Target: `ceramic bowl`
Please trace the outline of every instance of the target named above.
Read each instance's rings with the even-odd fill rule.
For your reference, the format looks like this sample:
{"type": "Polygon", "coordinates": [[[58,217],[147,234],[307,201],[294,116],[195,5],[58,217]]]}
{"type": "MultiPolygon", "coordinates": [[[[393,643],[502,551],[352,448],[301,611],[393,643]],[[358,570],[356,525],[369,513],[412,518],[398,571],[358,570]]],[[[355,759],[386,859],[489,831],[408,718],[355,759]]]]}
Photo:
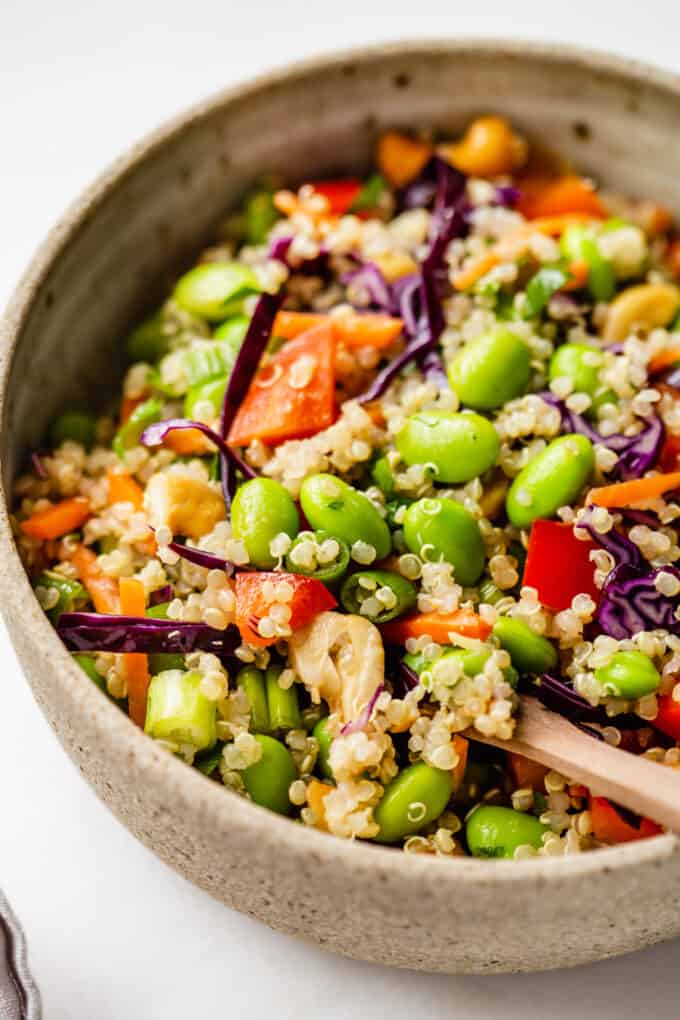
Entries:
{"type": "Polygon", "coordinates": [[[132,323],[159,300],[172,277],[210,236],[215,224],[251,180],[264,171],[280,173],[290,181],[367,169],[376,135],[383,128],[434,126],[454,132],[478,112],[497,111],[618,190],[655,198],[680,212],[680,78],[624,60],[560,46],[456,40],[447,42],[398,44],[327,57],[279,71],[205,101],[137,145],[86,192],[45,240],[18,287],[4,321],[0,354],[1,451],[5,501],[0,510],[0,575],[6,621],[38,703],[80,770],[120,820],[161,858],[223,902],[286,932],[295,933],[347,955],[399,966],[453,972],[532,970],[571,965],[628,951],[680,933],[680,843],[671,835],[570,858],[504,862],[424,857],[336,839],[283,819],[235,796],[158,748],[97,690],[72,662],[37,604],[17,556],[8,525],[7,504],[13,476],[55,412],[87,394],[93,400],[111,392],[123,363],[121,340],[132,323]]]}

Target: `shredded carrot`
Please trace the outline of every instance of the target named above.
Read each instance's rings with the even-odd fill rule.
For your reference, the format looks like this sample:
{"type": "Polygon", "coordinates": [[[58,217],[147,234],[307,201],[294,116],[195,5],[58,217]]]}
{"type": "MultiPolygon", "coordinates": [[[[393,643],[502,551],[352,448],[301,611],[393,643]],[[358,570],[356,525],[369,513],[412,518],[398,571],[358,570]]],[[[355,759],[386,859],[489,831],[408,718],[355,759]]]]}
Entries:
{"type": "MultiPolygon", "coordinates": [[[[150,678],[147,655],[142,653],[124,653],[122,661],[127,682],[129,715],[138,726],[144,727],[146,717],[147,695],[150,678]]],[[[144,616],[146,612],[146,598],[144,586],[141,581],[133,578],[120,578],[119,585],[120,609],[122,615],[135,616],[144,616]]]]}
{"type": "Polygon", "coordinates": [[[62,501],[34,514],[21,523],[21,530],[30,537],[43,540],[55,539],[79,529],[90,516],[90,508],[88,500],[81,497],[75,497],[62,501]]]}
{"type": "Polygon", "coordinates": [[[77,546],[74,552],[69,553],[69,557],[78,571],[80,580],[90,596],[96,610],[101,613],[116,613],[120,612],[119,586],[115,579],[104,574],[99,567],[95,553],[82,544],[77,546]]]}
{"type": "Polygon", "coordinates": [[[509,752],[509,766],[517,788],[529,788],[535,791],[544,792],[544,779],[548,772],[548,768],[520,754],[509,752]]]}
{"type": "Polygon", "coordinates": [[[385,427],[386,421],[382,408],[381,402],[377,400],[367,402],[362,406],[371,419],[374,425],[375,425],[379,428],[385,427]]]}
{"type": "Polygon", "coordinates": [[[618,508],[636,505],[657,498],[667,492],[680,488],[680,471],[677,471],[591,489],[585,502],[608,508],[618,508]]]}
{"type": "Polygon", "coordinates": [[[553,180],[545,181],[536,180],[524,182],[520,190],[520,196],[517,207],[519,212],[531,220],[544,217],[574,213],[583,213],[595,218],[602,219],[606,218],[606,210],[591,184],[583,178],[573,175],[566,175],[553,180]]]}
{"type": "MultiPolygon", "coordinates": [[[[143,490],[133,477],[129,474],[109,468],[107,472],[108,492],[109,503],[113,504],[122,502],[132,504],[137,512],[143,511],[143,490]]],[[[141,543],[150,555],[155,555],[157,545],[153,534],[150,530],[148,537],[141,543]]]]}
{"type": "Polygon", "coordinates": [[[420,172],[432,154],[434,148],[428,143],[398,132],[387,132],[380,137],[376,150],[376,162],[380,171],[389,181],[393,186],[399,188],[404,186],[420,172]]]}
{"type": "Polygon", "coordinates": [[[168,433],[163,440],[163,445],[169,448],[179,455],[190,456],[195,455],[199,456],[211,452],[213,448],[209,441],[199,429],[185,429],[183,430],[175,430],[168,433]]]}
{"type": "Polygon", "coordinates": [[[469,741],[459,734],[455,734],[453,738],[454,749],[458,755],[458,761],[452,772],[454,790],[458,789],[462,783],[466,769],[469,745],[469,741]]]}
{"type": "Polygon", "coordinates": [[[315,817],[315,827],[323,831],[328,831],[324,803],[324,798],[335,788],[329,784],[320,781],[313,778],[307,787],[307,804],[311,809],[315,817]]]}
{"type": "Polygon", "coordinates": [[[566,284],[562,287],[562,291],[569,291],[582,289],[588,282],[590,268],[587,262],[583,260],[574,260],[569,265],[568,269],[570,277],[566,284]]]}
{"type": "Polygon", "coordinates": [[[136,408],[147,399],[146,395],[132,398],[134,397],[123,396],[121,402],[119,414],[120,424],[122,425],[126,423],[136,408]]]}
{"type": "Polygon", "coordinates": [[[273,329],[273,335],[289,340],[295,339],[312,328],[324,324],[331,324],[336,339],[351,348],[371,346],[380,349],[390,347],[401,333],[403,328],[403,323],[401,319],[381,314],[349,312],[343,315],[329,316],[321,314],[287,311],[277,313],[273,329]]]}
{"type": "Polygon", "coordinates": [[[491,626],[481,617],[469,609],[460,609],[447,614],[430,613],[414,614],[383,625],[381,629],[383,636],[390,642],[403,645],[409,637],[417,638],[426,634],[439,644],[451,644],[449,634],[452,632],[480,640],[486,640],[491,632],[491,626]]]}
{"type": "Polygon", "coordinates": [[[671,272],[673,276],[676,280],[680,281],[680,239],[675,239],[670,245],[666,254],[666,259],[671,272]]]}
{"type": "Polygon", "coordinates": [[[655,237],[666,232],[671,226],[673,219],[671,212],[664,206],[657,203],[652,203],[648,208],[648,213],[645,225],[646,231],[650,236],[655,237]]]}
{"type": "Polygon", "coordinates": [[[680,346],[672,346],[661,351],[651,359],[648,365],[648,374],[654,374],[680,361],[680,346]]]}

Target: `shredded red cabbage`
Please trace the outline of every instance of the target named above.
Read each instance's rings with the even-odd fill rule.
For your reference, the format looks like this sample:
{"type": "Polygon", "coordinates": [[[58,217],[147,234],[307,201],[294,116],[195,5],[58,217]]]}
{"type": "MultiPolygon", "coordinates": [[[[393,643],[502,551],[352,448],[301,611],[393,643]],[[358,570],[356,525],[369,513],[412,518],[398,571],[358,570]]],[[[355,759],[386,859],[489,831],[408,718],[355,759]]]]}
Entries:
{"type": "Polygon", "coordinates": [[[568,432],[580,433],[594,442],[606,447],[619,455],[615,470],[625,480],[641,477],[644,473],[652,468],[657,461],[665,435],[664,425],[659,417],[655,415],[643,420],[645,424],[641,431],[633,436],[625,436],[619,433],[607,436],[602,435],[581,415],[570,410],[565,403],[549,391],[539,394],[544,401],[559,410],[561,416],[563,428],[568,432]]]}
{"type": "Polygon", "coordinates": [[[149,604],[151,607],[171,601],[174,595],[172,585],[168,584],[151,592],[149,596],[149,604]]]}
{"type": "Polygon", "coordinates": [[[659,377],[659,381],[664,383],[669,386],[680,390],[680,365],[674,365],[669,368],[659,377]]]}
{"type": "Polygon", "coordinates": [[[509,208],[514,208],[517,204],[520,198],[521,193],[519,189],[512,185],[496,186],[495,192],[496,204],[509,208]]]}
{"type": "Polygon", "coordinates": [[[194,651],[204,651],[222,655],[232,653],[240,645],[240,636],[236,627],[231,625],[224,630],[218,630],[201,623],[189,623],[149,618],[80,612],[61,613],[57,627],[58,632],[66,647],[75,651],[106,651],[118,653],[137,652],[148,654],[165,653],[185,654],[194,651]]]}
{"type": "Polygon", "coordinates": [[[259,298],[242,344],[230,375],[223,403],[220,422],[220,435],[224,439],[242,402],[246,395],[270,339],[276,315],[285,296],[281,293],[275,295],[264,293],[259,298]]]}
{"type": "Polygon", "coordinates": [[[168,547],[181,557],[194,564],[209,569],[216,569],[221,570],[232,576],[236,568],[235,564],[216,555],[200,549],[175,542],[171,542],[168,547]]]}
{"type": "MultiPolygon", "coordinates": [[[[399,298],[399,313],[403,319],[409,340],[404,350],[378,374],[369,388],[358,398],[361,403],[378,399],[407,364],[415,361],[421,364],[424,356],[435,349],[445,323],[441,300],[447,283],[445,255],[449,244],[454,238],[463,236],[467,230],[464,210],[466,177],[439,157],[433,157],[423,172],[423,179],[427,182],[433,174],[437,182],[429,232],[430,247],[422,263],[420,273],[414,275],[417,284],[408,277],[409,284],[403,284],[399,298]]],[[[436,375],[440,382],[445,383],[443,370],[436,375]]]]}
{"type": "Polygon", "coordinates": [[[33,470],[37,477],[41,479],[47,479],[49,476],[39,453],[35,451],[30,454],[30,459],[33,470]]]}
{"type": "Polygon", "coordinates": [[[385,688],[384,683],[380,683],[374,692],[369,701],[356,720],[346,723],[341,730],[341,735],[346,735],[364,730],[369,721],[378,698],[385,688]]]}
{"type": "Polygon", "coordinates": [[[375,263],[370,261],[365,261],[362,265],[345,273],[341,279],[342,284],[351,284],[353,288],[362,292],[368,300],[363,303],[363,307],[370,306],[383,310],[389,314],[394,314],[394,300],[392,289],[385,279],[381,271],[375,263]]]}
{"type": "MultiPolygon", "coordinates": [[[[589,722],[597,723],[603,726],[612,725],[623,728],[634,729],[647,725],[644,720],[634,714],[628,713],[612,717],[608,714],[603,706],[593,706],[575,691],[571,683],[548,674],[543,674],[539,681],[531,683],[527,688],[527,692],[532,694],[547,708],[567,718],[577,725],[589,722]]],[[[600,736],[597,731],[588,729],[593,735],[600,736]]]]}
{"type": "Polygon", "coordinates": [[[638,570],[643,569],[645,561],[638,547],[625,535],[613,529],[603,534],[596,530],[592,522],[592,516],[595,510],[595,506],[587,506],[584,512],[580,514],[577,526],[586,530],[594,541],[614,557],[615,565],[626,565],[638,570]]]}

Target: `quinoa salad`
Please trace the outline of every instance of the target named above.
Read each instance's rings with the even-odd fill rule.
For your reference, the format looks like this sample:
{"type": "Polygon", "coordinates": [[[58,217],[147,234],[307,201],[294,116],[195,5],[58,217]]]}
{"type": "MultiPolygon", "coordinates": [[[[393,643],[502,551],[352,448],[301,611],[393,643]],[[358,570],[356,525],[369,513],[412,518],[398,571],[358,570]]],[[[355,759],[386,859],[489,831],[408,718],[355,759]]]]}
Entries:
{"type": "Polygon", "coordinates": [[[307,181],[295,191],[273,178],[258,181],[158,309],[125,339],[129,361],[120,396],[99,416],[82,407],[62,412],[15,487],[14,534],[39,602],[84,674],[159,745],[234,794],[328,833],[433,855],[515,858],[576,853],[654,835],[662,829],[531,760],[482,743],[512,738],[523,696],[531,695],[598,739],[671,768],[680,767],[680,240],[669,212],[651,197],[617,195],[527,139],[500,116],[474,119],[459,137],[389,131],[378,139],[371,175],[307,181]]]}

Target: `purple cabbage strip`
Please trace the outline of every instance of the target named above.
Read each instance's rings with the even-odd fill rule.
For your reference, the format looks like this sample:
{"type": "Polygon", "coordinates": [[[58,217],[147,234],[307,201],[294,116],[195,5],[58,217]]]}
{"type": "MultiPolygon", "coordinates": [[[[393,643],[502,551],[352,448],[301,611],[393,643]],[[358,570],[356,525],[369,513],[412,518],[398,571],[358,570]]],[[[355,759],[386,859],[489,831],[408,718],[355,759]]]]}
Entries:
{"type": "Polygon", "coordinates": [[[341,734],[346,735],[364,730],[370,719],[377,701],[380,695],[385,689],[384,683],[380,683],[374,692],[369,701],[355,721],[348,722],[341,728],[341,734]]]}
{"type": "Polygon", "coordinates": [[[220,436],[225,439],[235,416],[245,396],[256,373],[272,332],[276,315],[283,302],[284,295],[280,293],[275,295],[263,293],[258,300],[249,326],[233,367],[225,393],[220,420],[220,436]]]}
{"type": "Polygon", "coordinates": [[[626,564],[620,564],[608,575],[597,611],[596,618],[604,633],[618,640],[629,638],[641,631],[663,629],[675,634],[680,634],[680,622],[675,615],[680,603],[680,596],[669,597],[662,595],[655,586],[655,580],[661,572],[670,573],[680,581],[680,570],[672,566],[666,566],[644,573],[626,564]]]}
{"type": "Polygon", "coordinates": [[[169,548],[181,557],[193,564],[209,569],[216,569],[221,570],[232,576],[236,568],[235,564],[207,551],[201,550],[192,546],[183,545],[174,541],[169,544],[169,548]]]}
{"type": "Polygon", "coordinates": [[[659,381],[664,383],[667,385],[680,390],[680,365],[675,364],[668,369],[660,376],[659,381]]]}
{"type": "Polygon", "coordinates": [[[240,636],[236,627],[231,625],[225,630],[218,630],[201,623],[189,623],[149,618],[80,612],[61,613],[57,627],[57,631],[68,649],[75,651],[106,651],[118,653],[137,652],[148,654],[165,653],[185,654],[194,651],[205,651],[220,655],[230,654],[240,645],[240,636]]]}
{"type": "Polygon", "coordinates": [[[345,285],[351,284],[353,288],[360,288],[369,297],[367,304],[385,311],[389,314],[393,314],[394,301],[391,288],[385,279],[381,271],[376,264],[370,261],[366,261],[359,267],[344,274],[340,281],[345,285]]]}
{"type": "Polygon", "coordinates": [[[151,607],[171,601],[174,596],[172,585],[168,584],[151,592],[149,596],[149,604],[151,607]]]}
{"type": "Polygon", "coordinates": [[[415,670],[402,660],[399,663],[399,669],[400,677],[407,691],[412,690],[419,686],[420,682],[419,676],[415,670]]]}
{"type": "Polygon", "coordinates": [[[496,186],[496,203],[507,208],[514,208],[517,204],[521,195],[520,189],[513,185],[496,186]]]}
{"type": "Polygon", "coordinates": [[[293,240],[293,236],[285,236],[283,237],[278,237],[271,241],[269,248],[268,254],[270,258],[280,261],[287,265],[287,255],[293,240]]]}
{"type": "Polygon", "coordinates": [[[603,534],[597,531],[591,522],[590,518],[595,508],[589,505],[579,519],[578,526],[589,532],[592,539],[613,557],[616,565],[626,565],[638,570],[644,569],[644,559],[639,549],[628,537],[613,529],[603,534]]]}
{"type": "Polygon", "coordinates": [[[31,465],[36,476],[43,480],[49,477],[48,473],[43,463],[41,455],[37,451],[33,451],[30,456],[31,465]]]}
{"type": "MultiPolygon", "coordinates": [[[[603,706],[593,706],[578,694],[568,682],[548,674],[543,674],[539,683],[533,683],[527,687],[527,692],[532,694],[547,708],[567,718],[576,725],[591,722],[604,726],[611,725],[630,729],[639,728],[647,724],[638,716],[628,713],[612,717],[608,714],[603,706]]],[[[588,729],[592,736],[597,732],[588,729]]]]}
{"type": "MultiPolygon", "coordinates": [[[[430,246],[421,266],[418,290],[413,282],[402,286],[400,305],[406,303],[405,314],[400,309],[409,341],[404,350],[378,374],[367,391],[358,398],[362,403],[376,399],[382,395],[393,380],[407,364],[413,361],[421,363],[427,353],[436,349],[437,343],[445,324],[441,301],[446,282],[446,250],[453,239],[464,235],[467,229],[464,212],[466,177],[437,156],[432,158],[423,172],[428,180],[433,171],[436,175],[436,191],[429,232],[430,246]],[[416,313],[416,299],[420,305],[416,313]]],[[[436,377],[443,383],[443,373],[439,372],[436,377]]]]}
{"type": "Polygon", "coordinates": [[[665,430],[661,419],[655,414],[646,419],[643,429],[634,436],[625,436],[619,433],[604,437],[581,415],[570,410],[563,401],[556,397],[549,390],[540,394],[544,401],[559,410],[565,431],[582,434],[592,441],[606,447],[619,455],[615,471],[625,480],[638,478],[653,467],[657,460],[664,440],[665,430]]]}

